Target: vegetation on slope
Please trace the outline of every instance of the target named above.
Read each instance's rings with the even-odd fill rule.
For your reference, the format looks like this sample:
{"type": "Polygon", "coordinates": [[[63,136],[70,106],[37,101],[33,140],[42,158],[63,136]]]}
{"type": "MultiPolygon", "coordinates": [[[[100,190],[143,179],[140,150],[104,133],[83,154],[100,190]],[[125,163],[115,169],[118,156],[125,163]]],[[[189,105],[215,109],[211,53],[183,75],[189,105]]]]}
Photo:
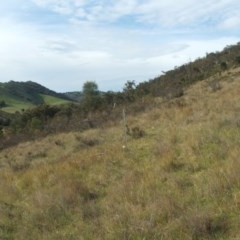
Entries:
{"type": "Polygon", "coordinates": [[[78,91],[73,91],[75,92],[70,92],[64,93],[67,97],[73,100],[73,101],[80,102],[82,97],[82,92],[78,91]]]}
{"type": "MultiPolygon", "coordinates": [[[[3,118],[0,111],[0,129],[4,126],[1,122],[9,122],[10,130],[13,131],[16,143],[16,133],[24,133],[24,139],[29,138],[26,134],[28,129],[29,124],[33,121],[41,122],[42,129],[45,134],[62,131],[85,129],[87,125],[91,127],[98,125],[105,124],[109,119],[112,121],[117,117],[116,110],[127,106],[130,111],[134,114],[152,106],[151,102],[153,98],[161,98],[165,101],[183,96],[189,86],[208,77],[216,75],[220,78],[223,73],[239,66],[240,62],[240,43],[232,46],[228,46],[220,52],[206,54],[206,57],[190,62],[165,73],[162,75],[146,82],[135,85],[135,81],[127,81],[122,92],[100,92],[95,82],[87,82],[84,84],[89,84],[96,87],[92,94],[84,94],[84,88],[82,94],[76,93],[58,94],[37,84],[32,82],[18,83],[12,81],[7,84],[1,84],[0,89],[1,96],[5,97],[6,101],[0,99],[0,107],[10,112],[15,112],[18,110],[17,114],[11,116],[10,121],[3,118]],[[32,103],[45,103],[51,105],[57,105],[61,103],[65,103],[65,96],[73,98],[80,96],[81,101],[76,105],[71,104],[58,109],[59,114],[54,115],[49,118],[49,116],[42,116],[42,106],[38,107],[34,110],[21,111],[29,108],[32,103]],[[8,93],[12,93],[11,97],[7,98],[6,93],[1,91],[6,88],[8,93]],[[39,107],[40,113],[37,112],[39,107]],[[31,114],[35,111],[35,115],[31,114]],[[41,114],[41,119],[38,118],[41,114]]],[[[218,88],[218,84],[215,80],[213,87],[218,88]]],[[[30,137],[32,138],[33,132],[30,127],[30,137]]]]}
{"type": "Polygon", "coordinates": [[[69,103],[70,99],[66,95],[57,93],[46,88],[36,83],[31,81],[25,82],[19,82],[11,81],[6,83],[0,83],[0,100],[3,104],[0,106],[2,110],[6,112],[15,113],[16,111],[20,111],[24,109],[28,109],[37,105],[42,104],[51,104],[54,98],[54,104],[63,103],[69,103]],[[49,98],[46,97],[49,96],[49,98]]]}
{"type": "Polygon", "coordinates": [[[190,85],[194,83],[205,79],[216,74],[220,75],[225,71],[239,66],[240,62],[240,43],[226,47],[220,52],[210,53],[206,53],[206,56],[180,66],[177,66],[172,70],[165,72],[160,76],[145,82],[140,83],[136,88],[136,91],[139,95],[144,94],[150,94],[153,96],[159,96],[163,97],[167,99],[180,96],[184,93],[185,88],[189,87],[190,85]]]}
{"type": "Polygon", "coordinates": [[[240,139],[240,69],[236,68],[221,75],[215,75],[186,89],[183,96],[166,101],[162,98],[151,99],[153,106],[134,116],[127,107],[126,119],[130,132],[125,140],[120,109],[114,109],[120,112],[118,119],[100,127],[83,131],[75,131],[48,136],[38,141],[22,143],[15,147],[2,150],[0,157],[0,239],[37,239],[41,240],[68,239],[173,239],[237,239],[240,234],[240,173],[239,149],[240,139]],[[133,129],[138,129],[145,134],[133,135],[133,129]]]}

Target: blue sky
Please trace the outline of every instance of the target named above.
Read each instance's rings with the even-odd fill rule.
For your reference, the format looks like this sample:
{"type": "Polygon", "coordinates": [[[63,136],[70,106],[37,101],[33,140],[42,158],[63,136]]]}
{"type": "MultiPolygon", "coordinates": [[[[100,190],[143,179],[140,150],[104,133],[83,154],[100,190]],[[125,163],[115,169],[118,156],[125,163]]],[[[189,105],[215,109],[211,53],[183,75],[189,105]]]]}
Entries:
{"type": "Polygon", "coordinates": [[[33,80],[53,90],[60,92],[81,90],[84,82],[90,80],[96,82],[101,90],[121,90],[127,80],[135,80],[137,83],[151,79],[170,69],[203,56],[207,53],[221,50],[228,45],[235,44],[240,41],[240,4],[239,0],[171,0],[165,1],[155,0],[13,0],[9,0],[0,5],[0,81],[5,82],[10,80],[21,81],[33,80]]]}

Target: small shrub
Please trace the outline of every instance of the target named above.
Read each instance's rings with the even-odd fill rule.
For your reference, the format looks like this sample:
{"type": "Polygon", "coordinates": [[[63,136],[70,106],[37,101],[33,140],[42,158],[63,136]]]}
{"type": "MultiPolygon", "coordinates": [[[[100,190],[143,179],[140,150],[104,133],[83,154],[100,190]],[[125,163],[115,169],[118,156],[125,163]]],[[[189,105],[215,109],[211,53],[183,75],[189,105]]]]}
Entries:
{"type": "Polygon", "coordinates": [[[83,149],[89,147],[93,147],[99,144],[100,143],[99,140],[93,137],[86,136],[82,136],[76,135],[75,138],[78,143],[77,144],[75,147],[75,151],[80,151],[78,150],[83,149]]]}
{"type": "Polygon", "coordinates": [[[129,128],[127,124],[126,129],[127,127],[127,133],[130,137],[131,136],[135,139],[144,137],[145,133],[145,131],[141,129],[142,128],[135,126],[137,127],[129,128]]]}
{"type": "Polygon", "coordinates": [[[222,87],[219,81],[215,79],[210,82],[209,83],[209,87],[211,88],[212,92],[214,92],[218,91],[222,89],[222,87]]]}
{"type": "Polygon", "coordinates": [[[163,169],[164,169],[168,172],[180,171],[181,170],[184,168],[185,164],[177,160],[173,160],[173,159],[169,161],[168,161],[164,164],[163,169]]]}
{"type": "Polygon", "coordinates": [[[221,69],[224,71],[227,70],[228,66],[226,62],[222,61],[224,62],[221,62],[220,67],[221,65],[221,69]]]}
{"type": "Polygon", "coordinates": [[[192,236],[192,239],[206,239],[206,238],[211,236],[216,237],[220,235],[222,236],[227,230],[227,223],[226,219],[222,216],[212,216],[208,213],[204,212],[199,212],[187,217],[186,222],[187,227],[190,231],[192,236]]]}
{"type": "Polygon", "coordinates": [[[16,161],[16,159],[9,159],[8,162],[9,167],[15,172],[25,170],[29,168],[30,166],[30,162],[27,160],[29,159],[27,159],[20,161],[16,161]]]}
{"type": "Polygon", "coordinates": [[[7,105],[4,100],[0,100],[0,108],[6,107],[7,105]]]}
{"type": "Polygon", "coordinates": [[[237,56],[235,59],[236,63],[239,64],[240,64],[240,56],[237,56]]]}
{"type": "Polygon", "coordinates": [[[43,125],[42,121],[38,118],[37,117],[33,117],[31,120],[30,125],[31,129],[34,130],[42,130],[43,129],[43,125]]]}
{"type": "Polygon", "coordinates": [[[174,98],[178,98],[184,96],[184,89],[183,88],[179,88],[178,90],[177,88],[173,95],[174,98]]]}
{"type": "Polygon", "coordinates": [[[140,129],[142,128],[137,127],[133,127],[132,130],[132,137],[135,138],[140,138],[144,136],[145,134],[144,130],[140,129]]]}
{"type": "Polygon", "coordinates": [[[64,147],[64,143],[60,140],[56,140],[55,143],[55,145],[60,147],[64,147]]]}
{"type": "Polygon", "coordinates": [[[91,138],[85,138],[81,140],[81,141],[85,146],[92,147],[99,144],[99,141],[97,139],[91,138]]]}
{"type": "Polygon", "coordinates": [[[47,153],[43,151],[39,152],[34,154],[33,155],[30,151],[26,157],[26,159],[30,161],[34,159],[42,158],[46,158],[47,157],[47,153]]]}

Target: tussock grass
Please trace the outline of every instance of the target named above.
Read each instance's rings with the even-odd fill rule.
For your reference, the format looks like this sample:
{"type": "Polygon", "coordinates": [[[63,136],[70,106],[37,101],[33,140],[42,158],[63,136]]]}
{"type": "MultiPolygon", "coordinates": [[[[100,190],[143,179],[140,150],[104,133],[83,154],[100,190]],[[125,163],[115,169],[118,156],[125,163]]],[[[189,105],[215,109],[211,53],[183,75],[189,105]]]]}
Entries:
{"type": "Polygon", "coordinates": [[[137,126],[146,134],[140,137],[127,136],[127,150],[122,150],[122,124],[120,118],[118,125],[103,129],[91,129],[84,132],[73,132],[49,136],[38,141],[22,143],[15,147],[2,150],[0,156],[0,239],[131,239],[238,239],[240,232],[240,162],[239,158],[240,130],[240,80],[239,69],[234,69],[231,74],[223,74],[220,80],[221,88],[214,92],[209,85],[210,79],[198,83],[186,90],[184,96],[167,102],[157,101],[154,108],[136,116],[126,116],[130,128],[137,126]],[[228,81],[231,76],[235,77],[228,81]]]}

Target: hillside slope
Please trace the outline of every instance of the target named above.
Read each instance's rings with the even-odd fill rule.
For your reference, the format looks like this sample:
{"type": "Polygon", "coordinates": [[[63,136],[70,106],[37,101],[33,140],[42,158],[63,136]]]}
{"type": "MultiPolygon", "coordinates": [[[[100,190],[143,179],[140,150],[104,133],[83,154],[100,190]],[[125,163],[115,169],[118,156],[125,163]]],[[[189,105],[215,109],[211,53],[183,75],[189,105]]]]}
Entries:
{"type": "Polygon", "coordinates": [[[43,103],[50,104],[59,104],[68,102],[72,101],[66,95],[57,93],[37,83],[31,81],[25,82],[19,82],[12,81],[5,83],[0,83],[0,101],[5,103],[1,108],[2,111],[11,112],[19,111],[23,109],[27,109],[36,105],[43,104],[43,103]],[[47,96],[51,97],[50,100],[47,96]]]}
{"type": "Polygon", "coordinates": [[[220,75],[216,75],[193,85],[179,98],[163,102],[161,98],[154,98],[156,107],[136,116],[127,116],[126,120],[130,129],[136,129],[146,133],[124,137],[121,118],[119,123],[108,128],[91,129],[84,132],[72,132],[50,136],[38,141],[22,143],[15,147],[2,150],[0,157],[0,239],[7,239],[143,239],[237,239],[240,235],[240,162],[239,158],[240,152],[240,67],[220,75]]]}

